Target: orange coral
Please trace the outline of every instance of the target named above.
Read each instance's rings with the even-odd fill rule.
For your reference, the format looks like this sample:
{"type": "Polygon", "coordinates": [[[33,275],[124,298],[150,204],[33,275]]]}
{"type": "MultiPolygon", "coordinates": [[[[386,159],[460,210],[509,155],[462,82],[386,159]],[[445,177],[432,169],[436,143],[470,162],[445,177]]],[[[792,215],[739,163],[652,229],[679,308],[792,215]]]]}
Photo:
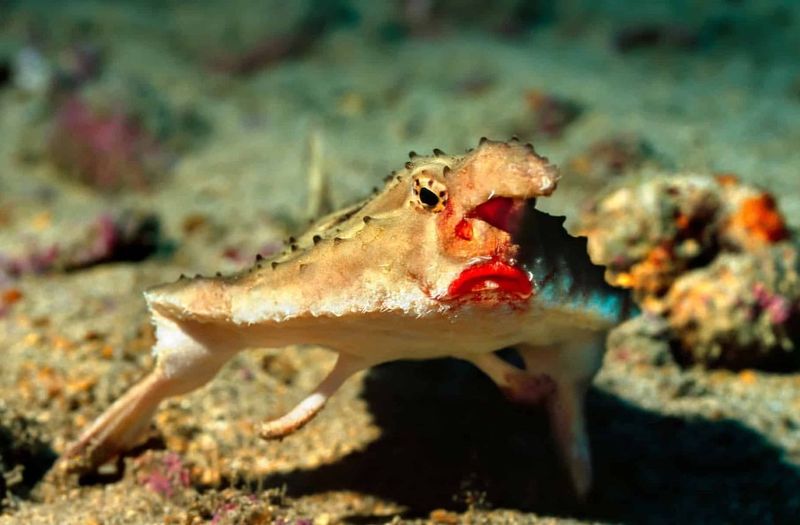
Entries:
{"type": "Polygon", "coordinates": [[[659,294],[668,288],[676,271],[676,266],[677,262],[672,249],[668,244],[662,244],[654,247],[649,251],[646,257],[643,261],[632,268],[631,277],[635,288],[642,290],[649,294],[659,294]]]}
{"type": "Polygon", "coordinates": [[[789,234],[782,216],[778,210],[773,196],[767,193],[762,194],[744,200],[732,219],[732,225],[742,229],[754,240],[770,244],[787,239],[789,234]]]}

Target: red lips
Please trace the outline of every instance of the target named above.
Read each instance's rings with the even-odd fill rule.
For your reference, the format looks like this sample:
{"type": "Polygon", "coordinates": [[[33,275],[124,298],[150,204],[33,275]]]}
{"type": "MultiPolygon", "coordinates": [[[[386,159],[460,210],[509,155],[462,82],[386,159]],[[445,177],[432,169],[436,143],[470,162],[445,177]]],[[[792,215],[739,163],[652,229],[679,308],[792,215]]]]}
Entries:
{"type": "Polygon", "coordinates": [[[527,273],[518,268],[498,260],[472,266],[466,269],[449,285],[447,299],[459,299],[472,295],[479,295],[484,292],[495,294],[511,295],[516,299],[527,299],[532,295],[533,291],[532,285],[527,273]]]}

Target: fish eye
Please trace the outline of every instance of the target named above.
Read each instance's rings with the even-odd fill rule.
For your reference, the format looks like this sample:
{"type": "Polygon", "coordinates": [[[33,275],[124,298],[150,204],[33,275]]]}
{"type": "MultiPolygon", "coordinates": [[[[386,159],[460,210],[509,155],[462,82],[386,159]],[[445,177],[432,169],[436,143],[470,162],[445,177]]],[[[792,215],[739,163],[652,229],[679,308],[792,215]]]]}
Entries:
{"type": "Polygon", "coordinates": [[[427,188],[421,188],[419,195],[420,201],[426,206],[432,208],[439,204],[440,199],[434,192],[427,188]]]}
{"type": "Polygon", "coordinates": [[[411,201],[411,205],[422,210],[437,212],[441,212],[447,204],[448,198],[448,192],[445,183],[428,173],[424,172],[414,177],[413,181],[411,201]]]}

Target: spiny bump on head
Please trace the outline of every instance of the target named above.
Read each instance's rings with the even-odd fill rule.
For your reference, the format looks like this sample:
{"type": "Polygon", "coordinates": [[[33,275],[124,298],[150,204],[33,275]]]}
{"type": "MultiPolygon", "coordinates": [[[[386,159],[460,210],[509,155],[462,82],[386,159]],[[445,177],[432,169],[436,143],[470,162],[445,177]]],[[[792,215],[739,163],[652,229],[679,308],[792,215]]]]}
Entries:
{"type": "Polygon", "coordinates": [[[259,262],[263,260],[264,258],[262,254],[258,253],[255,257],[256,262],[259,262]]]}
{"type": "Polygon", "coordinates": [[[368,216],[364,216],[363,219],[362,219],[365,224],[368,224],[372,219],[372,217],[368,216]]]}
{"type": "Polygon", "coordinates": [[[415,151],[411,150],[413,151],[409,151],[408,155],[410,159],[414,159],[419,156],[418,155],[415,151]]]}
{"type": "Polygon", "coordinates": [[[322,238],[320,235],[315,235],[312,237],[312,241],[314,244],[318,244],[320,241],[321,243],[322,238]]]}
{"type": "Polygon", "coordinates": [[[413,169],[414,165],[412,162],[409,161],[405,163],[405,168],[409,170],[413,169]]]}
{"type": "Polygon", "coordinates": [[[438,148],[434,148],[433,151],[434,156],[437,157],[438,157],[446,155],[446,153],[442,150],[438,148]]]}
{"type": "Polygon", "coordinates": [[[483,136],[479,139],[479,145],[484,145],[484,144],[489,142],[489,140],[487,137],[483,136]]]}
{"type": "Polygon", "coordinates": [[[271,264],[272,269],[274,269],[278,266],[278,262],[274,261],[271,264]]]}
{"type": "Polygon", "coordinates": [[[452,171],[450,167],[451,166],[445,165],[442,170],[442,175],[444,176],[448,176],[451,171],[452,171]]]}

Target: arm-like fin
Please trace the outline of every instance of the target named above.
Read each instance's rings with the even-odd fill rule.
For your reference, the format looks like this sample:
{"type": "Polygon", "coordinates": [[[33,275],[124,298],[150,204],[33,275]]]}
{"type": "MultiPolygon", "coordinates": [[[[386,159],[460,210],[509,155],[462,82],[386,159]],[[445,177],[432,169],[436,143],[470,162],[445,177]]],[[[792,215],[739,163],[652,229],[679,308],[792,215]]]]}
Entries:
{"type": "Polygon", "coordinates": [[[349,355],[339,354],[336,363],[331,371],[312,393],[295,406],[292,410],[280,417],[263,423],[259,433],[263,439],[277,439],[282,438],[301,428],[320,412],[328,400],[348,378],[357,372],[366,369],[373,364],[349,355]]]}
{"type": "Polygon", "coordinates": [[[72,443],[62,456],[57,465],[59,470],[65,472],[84,472],[91,471],[115,456],[133,447],[138,441],[147,428],[158,405],[163,400],[166,380],[157,369],[139,382],[113,404],[85,430],[76,442],[72,443]]]}

